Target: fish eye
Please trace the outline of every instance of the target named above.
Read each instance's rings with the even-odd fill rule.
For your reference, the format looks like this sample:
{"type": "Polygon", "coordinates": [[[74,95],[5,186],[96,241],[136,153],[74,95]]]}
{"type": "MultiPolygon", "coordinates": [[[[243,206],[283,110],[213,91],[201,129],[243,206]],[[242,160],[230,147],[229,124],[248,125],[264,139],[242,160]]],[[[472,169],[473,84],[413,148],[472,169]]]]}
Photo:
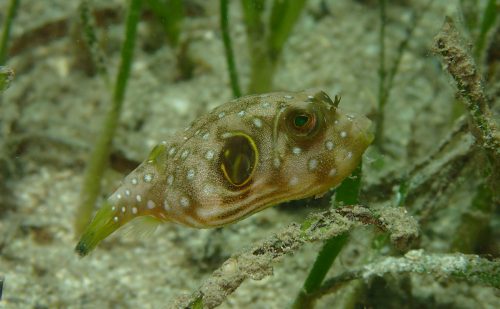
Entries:
{"type": "Polygon", "coordinates": [[[302,137],[309,137],[315,134],[318,130],[318,118],[316,114],[305,110],[292,110],[286,118],[286,125],[289,132],[295,136],[302,137]]]}

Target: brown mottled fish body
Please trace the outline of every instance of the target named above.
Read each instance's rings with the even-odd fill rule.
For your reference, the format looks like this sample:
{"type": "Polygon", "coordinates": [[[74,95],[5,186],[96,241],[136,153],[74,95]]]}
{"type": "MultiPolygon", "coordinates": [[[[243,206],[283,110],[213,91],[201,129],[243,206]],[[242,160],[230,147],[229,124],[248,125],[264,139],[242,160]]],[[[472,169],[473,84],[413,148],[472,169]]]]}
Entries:
{"type": "Polygon", "coordinates": [[[99,211],[77,246],[77,250],[82,256],[94,248],[96,244],[118,228],[133,219],[146,216],[161,221],[170,221],[198,228],[207,228],[225,225],[242,219],[265,208],[286,201],[299,199],[321,194],[336,186],[353,171],[373,138],[369,130],[370,122],[366,117],[343,113],[337,106],[338,100],[333,101],[321,90],[307,90],[300,92],[281,92],[242,97],[222,105],[194,121],[192,125],[169,140],[156,146],[146,160],[124,180],[122,184],[99,211]]]}

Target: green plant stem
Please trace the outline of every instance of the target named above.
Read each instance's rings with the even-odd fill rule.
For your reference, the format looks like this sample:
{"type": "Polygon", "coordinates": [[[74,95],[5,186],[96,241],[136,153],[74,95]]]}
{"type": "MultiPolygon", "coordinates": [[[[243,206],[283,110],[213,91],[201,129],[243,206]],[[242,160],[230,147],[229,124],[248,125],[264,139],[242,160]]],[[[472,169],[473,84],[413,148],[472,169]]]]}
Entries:
{"type": "Polygon", "coordinates": [[[479,23],[479,5],[478,5],[480,0],[459,0],[459,6],[462,16],[463,16],[464,24],[470,33],[472,33],[476,30],[479,23]]]}
{"type": "Polygon", "coordinates": [[[264,0],[242,0],[242,5],[247,35],[247,40],[249,48],[249,52],[251,59],[251,64],[250,81],[248,87],[247,92],[251,94],[255,93],[266,92],[271,88],[272,78],[274,74],[274,68],[268,56],[268,51],[265,39],[266,28],[262,18],[264,7],[264,0]]]}
{"type": "Polygon", "coordinates": [[[314,299],[310,297],[311,293],[314,293],[321,285],[331,267],[331,266],[342,249],[347,242],[348,238],[348,234],[346,233],[327,240],[319,252],[317,257],[305,281],[302,289],[297,296],[292,306],[293,309],[312,308],[312,302],[314,299]]]}
{"type": "Polygon", "coordinates": [[[0,65],[5,63],[8,51],[8,43],[10,35],[12,24],[16,14],[19,3],[19,0],[11,0],[8,7],[4,22],[2,28],[2,32],[0,40],[0,65]]]}
{"type": "Polygon", "coordinates": [[[270,23],[269,50],[271,59],[275,61],[278,59],[287,40],[304,7],[307,0],[275,0],[272,7],[270,23]]]}
{"type": "MultiPolygon", "coordinates": [[[[325,242],[318,255],[304,283],[303,287],[297,296],[292,306],[293,309],[306,308],[311,308],[313,304],[314,298],[310,298],[310,294],[317,290],[321,285],[328,272],[344,246],[347,242],[348,238],[348,232],[329,239],[325,242]]],[[[356,169],[339,187],[336,192],[335,198],[334,207],[338,207],[342,205],[353,205],[358,203],[359,192],[361,184],[362,163],[356,169]]]]}
{"type": "Polygon", "coordinates": [[[386,94],[386,80],[385,57],[385,39],[386,17],[386,0],[379,0],[380,23],[379,38],[379,68],[378,72],[379,76],[378,103],[378,107],[376,124],[375,137],[375,143],[381,148],[384,129],[383,130],[385,116],[384,109],[386,102],[387,97],[386,94]]]}
{"type": "Polygon", "coordinates": [[[379,0],[381,25],[379,37],[380,50],[379,57],[380,64],[379,69],[379,82],[378,107],[375,131],[375,143],[380,150],[383,150],[384,120],[385,122],[385,108],[389,99],[391,90],[392,90],[396,74],[398,72],[402,57],[407,48],[410,41],[413,36],[414,31],[417,27],[422,15],[427,11],[433,0],[428,1],[420,12],[412,11],[412,20],[410,24],[406,29],[406,33],[404,38],[400,43],[397,49],[397,55],[388,72],[386,69],[385,41],[386,14],[386,8],[387,0],[379,0]]]}
{"type": "Polygon", "coordinates": [[[125,38],[121,51],[121,61],[113,93],[111,108],[105,118],[102,129],[96,143],[85,173],[75,224],[75,230],[78,237],[91,219],[94,208],[101,189],[100,185],[103,173],[108,163],[112,140],[116,130],[125,95],[126,87],[130,72],[134,49],[138,22],[140,18],[142,0],[131,0],[126,21],[125,38]]]}
{"type": "Polygon", "coordinates": [[[493,27],[495,23],[496,18],[500,11],[497,9],[496,0],[489,0],[484,10],[483,17],[481,23],[480,31],[475,43],[474,54],[475,59],[479,62],[483,54],[485,48],[487,36],[489,32],[493,27]]]}
{"type": "Polygon", "coordinates": [[[234,97],[241,97],[241,89],[239,85],[237,69],[236,67],[229,29],[228,6],[228,0],[220,0],[220,22],[227,63],[231,85],[232,90],[234,97]]]}
{"type": "Polygon", "coordinates": [[[147,0],[147,3],[153,12],[159,19],[163,26],[165,30],[168,40],[174,47],[178,45],[179,41],[182,22],[184,18],[184,8],[182,0],[171,0],[167,1],[153,0],[147,0]]]}
{"type": "Polygon", "coordinates": [[[272,89],[272,83],[275,72],[285,44],[304,7],[307,0],[274,0],[269,21],[266,29],[262,20],[264,1],[260,0],[242,0],[242,4],[246,25],[251,58],[251,71],[250,82],[248,88],[248,94],[267,92],[272,89]],[[267,31],[267,38],[265,35],[267,31]]]}
{"type": "Polygon", "coordinates": [[[255,58],[251,60],[252,65],[250,78],[250,82],[248,86],[248,94],[263,93],[268,92],[272,90],[273,85],[273,81],[277,66],[277,62],[271,61],[269,57],[262,53],[258,52],[251,57],[255,58]]]}

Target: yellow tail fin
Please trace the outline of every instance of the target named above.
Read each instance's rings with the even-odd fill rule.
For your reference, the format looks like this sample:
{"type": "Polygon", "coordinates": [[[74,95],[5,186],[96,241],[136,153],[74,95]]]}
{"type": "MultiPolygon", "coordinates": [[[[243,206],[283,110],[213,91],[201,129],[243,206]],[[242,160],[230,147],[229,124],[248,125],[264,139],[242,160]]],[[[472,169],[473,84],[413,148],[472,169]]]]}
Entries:
{"type": "Polygon", "coordinates": [[[83,233],[78,243],[75,248],[75,251],[82,257],[86,255],[91,251],[104,239],[125,223],[123,222],[117,222],[117,220],[114,220],[112,206],[107,200],[97,213],[90,224],[87,227],[83,233]]]}

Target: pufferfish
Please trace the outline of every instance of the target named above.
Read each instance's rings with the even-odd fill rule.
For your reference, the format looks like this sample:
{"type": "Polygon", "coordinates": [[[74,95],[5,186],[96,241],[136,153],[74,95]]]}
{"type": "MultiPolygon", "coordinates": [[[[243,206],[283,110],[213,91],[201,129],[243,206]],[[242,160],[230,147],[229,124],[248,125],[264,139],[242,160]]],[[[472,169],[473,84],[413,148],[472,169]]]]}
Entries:
{"type": "Polygon", "coordinates": [[[281,92],[241,97],[218,107],[194,121],[187,129],[176,134],[171,140],[163,142],[153,148],[147,159],[124,179],[121,185],[102,206],[84,232],[75,250],[82,256],[86,255],[101,241],[116,230],[131,221],[137,224],[172,222],[196,228],[208,228],[224,226],[242,219],[271,206],[287,201],[321,195],[342,182],[359,163],[362,155],[374,138],[369,128],[371,122],[366,117],[343,112],[338,108],[339,96],[332,100],[325,92],[315,89],[298,92],[281,92]]]}

